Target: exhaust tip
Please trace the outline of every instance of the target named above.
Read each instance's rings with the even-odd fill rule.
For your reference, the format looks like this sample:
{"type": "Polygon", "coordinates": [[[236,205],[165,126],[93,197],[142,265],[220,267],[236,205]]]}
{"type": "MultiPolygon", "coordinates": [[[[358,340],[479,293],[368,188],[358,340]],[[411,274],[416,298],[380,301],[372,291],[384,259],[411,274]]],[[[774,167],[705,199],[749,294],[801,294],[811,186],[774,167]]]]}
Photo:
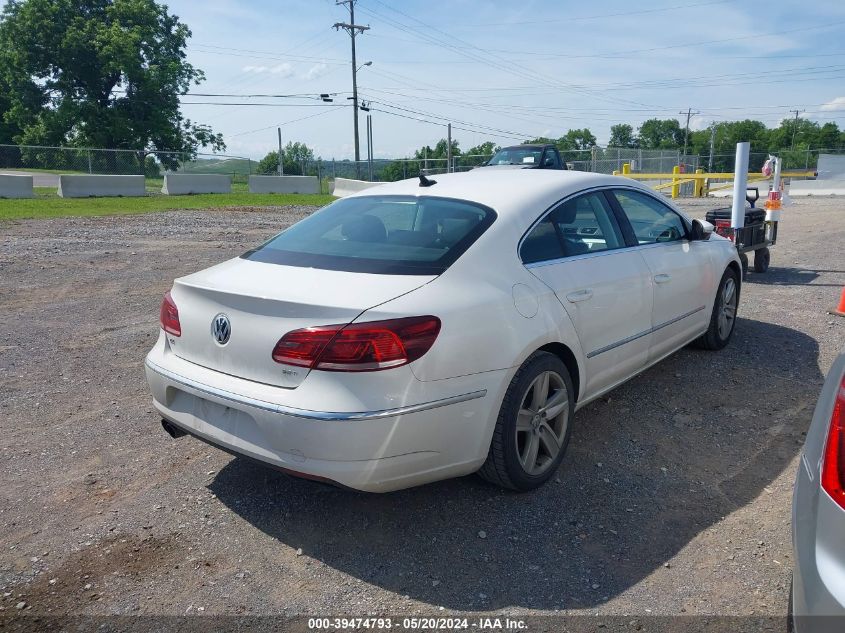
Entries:
{"type": "Polygon", "coordinates": [[[162,419],[161,422],[164,431],[174,439],[177,439],[186,435],[186,432],[185,432],[165,419],[162,419]]]}

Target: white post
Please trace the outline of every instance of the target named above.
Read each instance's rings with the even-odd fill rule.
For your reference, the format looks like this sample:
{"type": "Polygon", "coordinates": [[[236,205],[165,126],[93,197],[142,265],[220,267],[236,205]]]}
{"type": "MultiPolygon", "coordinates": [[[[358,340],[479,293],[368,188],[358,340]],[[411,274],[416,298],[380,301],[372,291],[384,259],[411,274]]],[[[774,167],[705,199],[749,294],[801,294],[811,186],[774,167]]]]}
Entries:
{"type": "Polygon", "coordinates": [[[446,172],[449,173],[452,171],[452,149],[451,144],[452,140],[451,127],[451,123],[449,123],[447,129],[447,159],[446,172]]]}
{"type": "Polygon", "coordinates": [[[282,141],[281,128],[279,127],[277,128],[278,134],[278,161],[279,159],[278,168],[278,175],[280,176],[284,175],[283,166],[283,160],[282,141]]]}
{"type": "Polygon", "coordinates": [[[734,186],[733,193],[732,216],[732,228],[737,229],[744,227],[745,210],[747,190],[747,180],[749,160],[750,142],[742,142],[737,144],[735,162],[734,186]]]}
{"type": "Polygon", "coordinates": [[[781,160],[778,156],[774,160],[775,162],[773,180],[772,191],[780,192],[781,174],[781,160]]]}

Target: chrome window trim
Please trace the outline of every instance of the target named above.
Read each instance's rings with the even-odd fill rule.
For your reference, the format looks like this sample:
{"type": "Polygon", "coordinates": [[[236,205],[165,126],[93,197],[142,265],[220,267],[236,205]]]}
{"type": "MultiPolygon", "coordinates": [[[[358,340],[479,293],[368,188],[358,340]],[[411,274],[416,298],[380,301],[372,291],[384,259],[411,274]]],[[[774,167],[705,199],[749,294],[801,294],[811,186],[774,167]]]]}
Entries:
{"type": "Polygon", "coordinates": [[[522,265],[527,269],[536,268],[584,259],[616,254],[623,252],[632,252],[659,247],[676,246],[683,243],[692,243],[684,237],[681,241],[677,241],[649,243],[606,250],[559,258],[552,260],[547,260],[522,265]]]}
{"type": "MultiPolygon", "coordinates": [[[[526,267],[530,267],[539,264],[545,264],[548,260],[526,264],[524,263],[520,254],[523,243],[528,236],[534,229],[539,224],[545,219],[547,215],[553,211],[559,206],[573,199],[582,195],[609,190],[612,186],[604,185],[600,185],[573,193],[560,199],[549,206],[534,220],[523,234],[518,242],[516,251],[517,257],[522,265],[526,267]]],[[[610,249],[601,252],[613,252],[623,250],[625,246],[615,249],[610,249]]],[[[565,259],[569,260],[575,257],[581,257],[582,255],[570,256],[558,259],[565,259]]]]}
{"type": "Polygon", "coordinates": [[[662,323],[647,330],[608,345],[593,351],[587,354],[588,359],[596,356],[621,346],[658,331],[666,327],[691,316],[705,309],[707,307],[703,305],[688,312],[662,323]]]}
{"type": "Polygon", "coordinates": [[[597,256],[603,254],[609,254],[649,247],[675,244],[685,241],[690,242],[688,235],[681,239],[670,242],[658,242],[633,246],[624,246],[595,253],[590,253],[563,257],[552,260],[546,260],[525,264],[522,260],[520,253],[524,241],[534,228],[545,219],[547,215],[560,205],[582,195],[599,192],[611,192],[616,189],[629,190],[642,193],[649,196],[675,213],[680,217],[684,226],[688,224],[686,216],[675,208],[647,190],[624,183],[608,185],[608,184],[599,185],[578,191],[560,199],[548,207],[531,223],[518,242],[516,251],[517,257],[522,265],[527,268],[573,260],[579,258],[597,256]]]}
{"type": "Polygon", "coordinates": [[[687,236],[673,242],[658,242],[647,244],[640,244],[636,246],[622,246],[594,253],[586,253],[579,255],[570,255],[566,257],[560,257],[554,260],[545,260],[528,264],[524,263],[519,253],[522,249],[522,244],[534,228],[544,220],[547,215],[563,204],[575,198],[589,193],[606,192],[613,193],[613,189],[627,189],[631,191],[637,191],[653,198],[678,215],[685,224],[685,216],[676,209],[651,193],[642,188],[624,184],[600,185],[572,193],[552,204],[535,219],[523,233],[516,245],[516,255],[520,263],[528,269],[539,265],[543,266],[553,262],[557,263],[585,257],[593,257],[603,254],[617,253],[621,251],[626,251],[649,246],[662,246],[668,244],[675,244],[684,240],[689,241],[687,236]]]}
{"type": "Polygon", "coordinates": [[[487,390],[485,389],[418,404],[377,411],[345,412],[321,412],[280,405],[238,394],[204,384],[163,368],[147,358],[144,365],[150,370],[184,387],[224,400],[277,414],[281,414],[304,419],[326,421],[374,420],[419,412],[468,401],[486,396],[487,390]]]}

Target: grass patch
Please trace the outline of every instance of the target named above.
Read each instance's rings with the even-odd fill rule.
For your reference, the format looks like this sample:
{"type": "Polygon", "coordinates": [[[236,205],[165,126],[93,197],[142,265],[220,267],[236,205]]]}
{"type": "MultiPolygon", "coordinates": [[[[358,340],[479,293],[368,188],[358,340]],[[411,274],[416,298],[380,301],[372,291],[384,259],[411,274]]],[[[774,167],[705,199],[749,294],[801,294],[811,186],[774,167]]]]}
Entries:
{"type": "Polygon", "coordinates": [[[237,191],[230,194],[217,194],[174,196],[151,195],[144,197],[120,198],[83,198],[67,199],[56,196],[55,190],[48,188],[36,188],[36,198],[22,200],[0,199],[0,220],[7,220],[77,216],[95,216],[146,213],[180,209],[217,209],[231,207],[307,206],[324,206],[335,199],[329,195],[285,194],[253,194],[237,191]]]}

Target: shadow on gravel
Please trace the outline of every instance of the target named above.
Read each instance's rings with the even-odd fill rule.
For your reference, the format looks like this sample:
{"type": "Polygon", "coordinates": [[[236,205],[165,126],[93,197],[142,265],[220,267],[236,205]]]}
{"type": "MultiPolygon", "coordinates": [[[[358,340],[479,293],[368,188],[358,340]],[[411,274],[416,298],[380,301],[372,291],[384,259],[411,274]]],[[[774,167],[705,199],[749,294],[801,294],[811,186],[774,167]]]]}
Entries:
{"type": "Polygon", "coordinates": [[[772,266],[764,273],[758,273],[750,272],[745,282],[767,285],[779,285],[786,286],[809,285],[828,287],[841,287],[842,284],[831,283],[827,284],[814,283],[823,273],[840,274],[845,274],[845,271],[835,270],[820,270],[800,268],[785,268],[772,266]]]}
{"type": "MultiPolygon", "coordinates": [[[[568,454],[556,480],[534,493],[520,495],[501,491],[472,476],[385,495],[349,492],[285,476],[244,459],[232,460],[209,485],[218,499],[251,524],[287,546],[359,580],[414,599],[451,609],[474,610],[516,606],[539,609],[591,607],[623,592],[653,573],[671,573],[686,585],[704,570],[663,569],[665,563],[702,531],[757,497],[789,464],[800,449],[822,379],[817,364],[816,341],[798,331],[756,321],[740,320],[732,345],[718,354],[685,349],[578,413],[568,454]]],[[[725,562],[719,552],[713,564],[725,562]]]]}

